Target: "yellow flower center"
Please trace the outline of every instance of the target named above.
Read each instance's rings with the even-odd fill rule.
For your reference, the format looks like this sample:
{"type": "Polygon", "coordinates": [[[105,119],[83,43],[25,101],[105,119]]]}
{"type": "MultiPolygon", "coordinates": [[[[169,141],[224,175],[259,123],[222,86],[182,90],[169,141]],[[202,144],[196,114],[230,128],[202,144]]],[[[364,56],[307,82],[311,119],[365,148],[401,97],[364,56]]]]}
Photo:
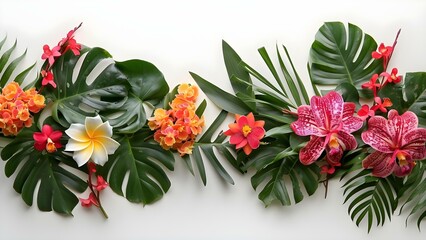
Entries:
{"type": "Polygon", "coordinates": [[[251,131],[252,130],[250,126],[248,125],[244,125],[242,129],[242,130],[244,137],[248,137],[247,136],[251,131]]]}
{"type": "Polygon", "coordinates": [[[338,141],[337,134],[333,133],[330,138],[330,140],[328,144],[330,148],[334,148],[334,149],[339,147],[339,143],[338,141]]]}
{"type": "Polygon", "coordinates": [[[46,148],[47,152],[52,153],[56,151],[57,149],[54,142],[49,138],[47,140],[46,148]]]}

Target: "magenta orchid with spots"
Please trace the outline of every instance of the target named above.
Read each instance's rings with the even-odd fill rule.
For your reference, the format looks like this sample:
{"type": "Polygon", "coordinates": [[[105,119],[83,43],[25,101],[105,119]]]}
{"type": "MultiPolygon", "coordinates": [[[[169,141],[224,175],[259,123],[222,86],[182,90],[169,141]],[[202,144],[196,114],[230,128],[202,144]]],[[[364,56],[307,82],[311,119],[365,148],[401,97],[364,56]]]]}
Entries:
{"type": "Polygon", "coordinates": [[[344,102],[342,96],[334,90],[323,97],[313,96],[311,99],[310,106],[306,105],[299,106],[297,110],[298,116],[298,120],[291,124],[292,129],[298,136],[311,136],[310,140],[305,147],[300,150],[299,157],[302,164],[307,165],[311,164],[319,158],[324,150],[326,151],[326,160],[331,167],[340,166],[340,160],[345,150],[353,150],[358,146],[355,138],[351,133],[360,129],[363,124],[363,120],[354,116],[355,104],[351,102],[344,102]]]}
{"type": "Polygon", "coordinates": [[[388,120],[380,116],[375,116],[369,119],[368,124],[368,130],[362,133],[361,137],[364,142],[372,147],[375,151],[365,158],[362,163],[364,168],[373,169],[372,174],[378,177],[386,177],[393,173],[397,176],[402,177],[410,173],[415,165],[415,160],[421,160],[426,158],[426,129],[422,128],[418,128],[418,117],[412,112],[408,111],[400,116],[396,110],[390,110],[388,114],[388,120]]]}

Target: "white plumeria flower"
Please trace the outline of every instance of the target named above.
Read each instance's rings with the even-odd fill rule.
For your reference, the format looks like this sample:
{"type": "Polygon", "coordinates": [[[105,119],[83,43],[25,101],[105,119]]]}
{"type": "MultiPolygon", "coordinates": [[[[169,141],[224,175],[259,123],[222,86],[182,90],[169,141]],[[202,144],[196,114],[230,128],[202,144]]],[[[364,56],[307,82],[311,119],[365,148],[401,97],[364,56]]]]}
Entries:
{"type": "Polygon", "coordinates": [[[65,131],[65,132],[70,138],[66,146],[65,151],[73,151],[73,157],[79,167],[83,165],[92,159],[95,164],[103,165],[107,162],[109,154],[113,154],[119,146],[120,144],[111,138],[113,133],[112,128],[108,121],[103,122],[99,115],[93,117],[86,117],[85,124],[71,124],[70,128],[65,131]]]}

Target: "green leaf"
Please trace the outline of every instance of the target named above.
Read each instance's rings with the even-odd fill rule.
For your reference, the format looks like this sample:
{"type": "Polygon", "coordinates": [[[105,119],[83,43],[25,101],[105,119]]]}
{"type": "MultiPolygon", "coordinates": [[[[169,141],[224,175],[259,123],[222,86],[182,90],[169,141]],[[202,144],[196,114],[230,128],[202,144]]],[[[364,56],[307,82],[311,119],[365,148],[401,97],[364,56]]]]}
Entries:
{"type": "Polygon", "coordinates": [[[426,72],[417,72],[413,73],[407,73],[404,79],[404,85],[387,84],[384,88],[380,90],[379,95],[381,98],[386,97],[390,98],[393,104],[392,108],[397,110],[401,114],[406,111],[412,111],[418,116],[419,122],[419,127],[426,127],[426,72]]]}
{"type": "Polygon", "coordinates": [[[295,68],[288,52],[287,48],[284,45],[282,46],[285,52],[287,59],[290,64],[292,68],[292,70],[296,78],[296,80],[291,76],[281,56],[281,55],[277,45],[276,49],[281,69],[286,80],[288,86],[297,106],[299,106],[303,104],[308,104],[309,102],[309,98],[306,89],[295,68]],[[298,89],[299,89],[301,93],[299,93],[298,89]],[[296,87],[296,83],[297,81],[297,85],[296,87]]]}
{"type": "Polygon", "coordinates": [[[221,133],[213,140],[212,139],[214,134],[218,129],[226,118],[228,112],[222,110],[210,126],[199,139],[194,145],[193,149],[193,153],[190,155],[190,159],[195,162],[195,166],[197,167],[201,180],[205,186],[207,183],[204,160],[200,152],[202,152],[205,154],[206,158],[210,163],[222,179],[231,184],[235,184],[232,178],[222,165],[219,160],[216,156],[214,149],[217,149],[222,156],[232,164],[235,166],[236,159],[235,159],[228,148],[224,143],[226,136],[221,133]]]}
{"type": "Polygon", "coordinates": [[[373,38],[369,35],[364,33],[359,27],[349,23],[347,29],[343,23],[337,22],[326,22],[319,30],[316,35],[315,40],[311,48],[309,61],[310,71],[310,75],[314,84],[319,85],[335,86],[342,83],[348,83],[355,86],[362,97],[372,97],[372,94],[362,90],[361,86],[364,82],[368,82],[372,75],[383,71],[382,61],[372,59],[371,55],[377,48],[377,44],[373,38]]]}
{"type": "Polygon", "coordinates": [[[408,207],[411,207],[411,210],[408,215],[406,221],[407,226],[408,219],[411,217],[417,216],[417,225],[420,231],[420,224],[424,219],[426,215],[426,175],[424,175],[426,168],[426,164],[421,161],[418,161],[416,166],[413,170],[411,174],[407,176],[405,181],[398,194],[400,196],[406,196],[406,199],[400,209],[400,213],[408,207]]]}
{"type": "Polygon", "coordinates": [[[355,103],[358,107],[360,106],[359,101],[359,95],[357,90],[352,84],[348,83],[345,82],[338,85],[335,89],[335,91],[339,92],[342,96],[345,102],[351,102],[355,103]]]}
{"type": "Polygon", "coordinates": [[[146,102],[159,102],[168,93],[168,86],[163,77],[156,67],[149,63],[141,60],[131,60],[124,62],[116,62],[111,59],[111,55],[102,48],[83,48],[79,57],[69,51],[57,59],[52,69],[57,85],[57,89],[44,88],[44,93],[54,100],[52,115],[62,126],[67,127],[71,124],[84,122],[85,117],[99,114],[113,126],[118,133],[134,133],[143,127],[146,121],[146,114],[142,105],[146,102]],[[96,75],[97,71],[101,72],[96,75]]]}
{"type": "Polygon", "coordinates": [[[251,110],[246,104],[236,97],[224,91],[218,87],[207,81],[194,73],[190,73],[193,78],[197,84],[202,90],[209,98],[215,104],[222,109],[228,112],[244,115],[250,112],[251,110]]]}
{"type": "Polygon", "coordinates": [[[343,186],[345,188],[344,193],[346,195],[345,202],[349,202],[348,212],[351,216],[352,220],[356,219],[357,227],[367,216],[368,232],[369,232],[373,223],[373,217],[375,216],[377,225],[384,224],[386,217],[390,220],[397,207],[398,202],[397,191],[394,184],[395,181],[393,175],[386,178],[378,178],[370,176],[370,171],[366,170],[362,170],[356,175],[348,180],[343,186]]]}
{"type": "Polygon", "coordinates": [[[7,82],[9,82],[11,76],[14,71],[18,65],[23,59],[25,56],[27,52],[27,50],[25,50],[25,51],[23,54],[12,61],[11,61],[3,73],[0,80],[0,86],[5,86],[7,82]]]}
{"type": "Polygon", "coordinates": [[[261,149],[259,148],[250,155],[250,161],[246,164],[245,169],[254,168],[256,171],[251,180],[253,188],[257,189],[260,184],[267,182],[259,194],[259,199],[263,201],[266,206],[268,206],[275,201],[279,201],[283,205],[291,205],[292,203],[290,194],[287,188],[291,183],[293,191],[292,195],[294,203],[297,203],[303,200],[304,196],[301,190],[301,185],[303,185],[308,195],[312,195],[318,187],[319,177],[319,168],[314,164],[307,166],[301,164],[297,157],[291,152],[283,152],[283,146],[266,146],[261,149]]]}
{"type": "Polygon", "coordinates": [[[34,201],[33,196],[37,196],[37,205],[40,210],[45,211],[53,211],[64,214],[72,215],[72,211],[79,201],[78,199],[70,189],[80,193],[84,192],[87,187],[87,183],[63,167],[60,163],[70,166],[77,169],[75,161],[69,156],[60,151],[50,154],[40,152],[34,149],[34,144],[33,135],[34,131],[40,131],[34,127],[23,129],[14,140],[5,147],[1,152],[1,158],[6,161],[5,170],[6,176],[9,177],[15,173],[14,189],[21,194],[22,198],[27,205],[32,206],[34,201]],[[34,195],[39,182],[38,192],[34,195]]]}
{"type": "Polygon", "coordinates": [[[159,200],[169,189],[171,185],[170,180],[160,164],[170,170],[174,170],[174,158],[172,153],[163,149],[156,143],[146,142],[144,139],[150,135],[150,130],[136,132],[133,136],[123,136],[119,139],[120,145],[114,154],[110,156],[108,162],[101,168],[100,173],[107,179],[112,190],[118,194],[125,197],[131,202],[149,204],[159,200]],[[128,174],[128,180],[124,180],[128,174]],[[123,185],[126,190],[123,192],[123,185]]]}
{"type": "MultiPolygon", "coordinates": [[[[14,51],[17,45],[17,40],[15,40],[14,45],[3,53],[0,58],[0,73],[2,72],[8,61],[11,55],[14,51]]],[[[3,84],[2,86],[4,86],[3,84]]]]}
{"type": "Polygon", "coordinates": [[[292,133],[293,131],[290,127],[290,125],[285,125],[277,127],[271,129],[266,132],[265,136],[268,137],[279,137],[286,134],[292,133]]]}
{"type": "Polygon", "coordinates": [[[230,80],[231,80],[231,84],[235,93],[242,93],[252,97],[255,97],[251,86],[243,84],[237,81],[233,81],[233,76],[243,81],[248,83],[252,83],[249,74],[241,64],[242,61],[240,57],[229,44],[222,40],[222,47],[224,60],[228,75],[230,80]]]}

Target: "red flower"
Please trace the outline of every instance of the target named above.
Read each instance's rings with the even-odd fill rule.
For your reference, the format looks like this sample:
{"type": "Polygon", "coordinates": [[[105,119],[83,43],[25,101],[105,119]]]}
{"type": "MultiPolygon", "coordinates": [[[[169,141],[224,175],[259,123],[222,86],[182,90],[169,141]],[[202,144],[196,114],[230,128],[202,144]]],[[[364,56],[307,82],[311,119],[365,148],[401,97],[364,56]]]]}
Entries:
{"type": "Polygon", "coordinates": [[[34,147],[36,150],[40,151],[47,150],[47,152],[52,153],[56,151],[57,149],[62,147],[61,142],[60,144],[60,139],[62,136],[62,132],[57,130],[55,132],[51,126],[46,124],[47,125],[43,125],[42,130],[41,132],[37,132],[33,133],[33,139],[35,140],[34,147]]]}
{"type": "Polygon", "coordinates": [[[361,118],[363,120],[368,119],[366,118],[371,117],[375,115],[375,111],[371,110],[368,105],[363,105],[359,111],[357,113],[359,118],[361,118]]]}
{"type": "Polygon", "coordinates": [[[340,160],[345,150],[352,150],[356,148],[357,144],[355,137],[351,133],[361,128],[364,121],[357,117],[353,116],[355,109],[355,104],[350,102],[343,102],[342,96],[334,91],[332,91],[323,97],[315,96],[311,98],[311,105],[303,105],[297,108],[298,116],[298,120],[291,124],[292,129],[298,136],[311,136],[310,140],[305,147],[300,150],[299,157],[302,164],[309,165],[316,161],[321,155],[324,150],[326,150],[326,159],[331,167],[340,166],[340,160]]]}
{"type": "Polygon", "coordinates": [[[54,57],[62,56],[61,55],[60,50],[60,46],[56,46],[51,50],[48,45],[44,45],[43,48],[44,53],[43,53],[41,58],[44,59],[42,60],[48,59],[50,66],[51,64],[52,66],[55,61],[54,57]]]}
{"type": "Polygon", "coordinates": [[[227,136],[230,136],[230,143],[236,145],[236,149],[243,148],[244,154],[249,155],[253,149],[257,149],[260,145],[260,141],[264,136],[265,132],[264,127],[265,122],[261,120],[255,121],[253,114],[254,113],[250,113],[246,116],[241,116],[236,113],[236,122],[228,125],[229,129],[223,133],[227,136]]]}
{"type": "Polygon", "coordinates": [[[377,89],[380,88],[380,83],[377,83],[377,80],[379,76],[377,75],[379,74],[375,74],[371,77],[370,81],[363,84],[362,83],[362,88],[367,88],[372,90],[374,94],[375,97],[377,94],[377,89]]]}
{"type": "Polygon", "coordinates": [[[393,68],[390,74],[386,72],[384,72],[379,76],[384,76],[388,83],[393,83],[397,84],[397,83],[401,82],[402,78],[402,76],[397,76],[398,72],[398,70],[397,68],[393,68]]]}
{"type": "Polygon", "coordinates": [[[376,111],[379,109],[381,111],[385,113],[387,112],[386,106],[387,107],[391,107],[392,105],[392,103],[390,99],[388,98],[383,98],[383,103],[382,100],[381,101],[380,97],[375,97],[374,99],[376,103],[377,104],[372,107],[371,106],[371,110],[376,111]]]}
{"type": "Polygon", "coordinates": [[[393,49],[393,47],[391,46],[385,46],[383,45],[385,44],[381,43],[378,49],[378,51],[372,52],[372,57],[375,59],[379,59],[383,57],[384,59],[388,59],[392,53],[393,49]]]}
{"type": "Polygon", "coordinates": [[[42,85],[45,86],[49,84],[54,88],[56,88],[57,85],[56,84],[54,81],[54,76],[52,72],[50,70],[46,72],[47,71],[43,70],[42,69],[41,74],[43,78],[42,81],[42,85]]]}
{"type": "Polygon", "coordinates": [[[95,187],[98,192],[102,191],[104,189],[108,186],[108,184],[104,179],[102,176],[98,175],[97,178],[97,185],[95,187]]]}
{"type": "Polygon", "coordinates": [[[82,44],[78,44],[75,39],[74,40],[73,38],[68,40],[68,44],[65,49],[64,52],[68,51],[66,50],[71,50],[74,54],[76,56],[80,55],[81,45],[82,44]]]}
{"type": "Polygon", "coordinates": [[[96,198],[95,194],[92,192],[87,199],[80,198],[81,205],[84,207],[92,207],[90,206],[95,205],[97,208],[99,205],[99,203],[97,199],[96,198]]]}
{"type": "Polygon", "coordinates": [[[426,156],[426,129],[422,128],[418,128],[418,118],[413,112],[409,111],[400,116],[396,110],[390,110],[388,114],[388,120],[380,116],[373,116],[368,122],[368,130],[362,133],[361,137],[364,142],[372,147],[375,151],[365,158],[362,163],[364,168],[369,169],[373,169],[372,174],[378,177],[386,177],[393,173],[397,176],[401,177],[410,173],[415,165],[414,160],[423,160],[426,156]]]}

